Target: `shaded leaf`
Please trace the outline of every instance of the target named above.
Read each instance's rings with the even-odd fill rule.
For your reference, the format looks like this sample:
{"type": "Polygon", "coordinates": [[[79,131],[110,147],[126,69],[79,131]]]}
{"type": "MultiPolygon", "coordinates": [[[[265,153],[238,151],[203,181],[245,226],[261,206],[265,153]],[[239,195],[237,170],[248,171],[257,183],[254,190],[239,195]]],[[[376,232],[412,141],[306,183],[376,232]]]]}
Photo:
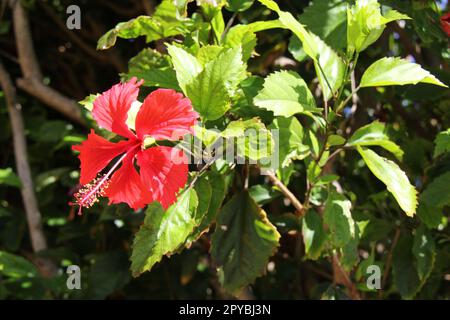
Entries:
{"type": "Polygon", "coordinates": [[[450,172],[446,172],[436,178],[428,184],[424,190],[420,195],[419,202],[418,214],[422,221],[430,228],[434,228],[438,227],[441,222],[443,215],[443,210],[444,206],[450,205],[450,192],[448,191],[450,183],[450,172]]]}
{"type": "Polygon", "coordinates": [[[227,3],[226,9],[233,12],[239,12],[247,10],[249,8],[253,5],[254,1],[255,0],[227,0],[228,4],[227,3]]]}
{"type": "Polygon", "coordinates": [[[416,261],[417,271],[420,279],[423,284],[432,272],[435,260],[435,245],[434,240],[429,230],[425,226],[421,225],[415,232],[412,250],[414,256],[416,261]]]}
{"type": "Polygon", "coordinates": [[[355,237],[355,224],[351,215],[351,202],[344,196],[335,192],[331,192],[325,204],[324,221],[329,227],[331,235],[331,240],[334,246],[339,248],[345,246],[351,239],[355,237]]]}
{"type": "Polygon", "coordinates": [[[450,129],[445,130],[447,131],[440,132],[437,136],[435,140],[435,145],[436,145],[433,156],[435,158],[439,156],[444,153],[450,152],[450,129]]]}
{"type": "Polygon", "coordinates": [[[0,274],[8,277],[15,278],[26,278],[37,277],[38,272],[35,266],[30,262],[24,258],[20,256],[9,253],[4,251],[0,251],[0,274]]]}
{"type": "Polygon", "coordinates": [[[19,188],[22,186],[20,178],[15,174],[11,168],[6,168],[4,169],[0,169],[0,185],[6,185],[19,188]]]}
{"type": "Polygon", "coordinates": [[[212,236],[212,241],[211,254],[219,267],[220,277],[222,283],[225,289],[232,293],[236,293],[243,287],[253,282],[255,278],[261,275],[265,272],[267,262],[270,256],[275,252],[280,236],[274,227],[267,218],[265,212],[260,208],[257,205],[247,192],[241,192],[234,195],[231,199],[222,209],[219,214],[215,231],[212,236]]]}
{"type": "Polygon", "coordinates": [[[305,251],[306,255],[309,259],[316,260],[320,257],[326,241],[326,234],[324,229],[322,220],[318,213],[313,210],[308,210],[303,220],[302,227],[302,234],[305,247],[305,251]]]}

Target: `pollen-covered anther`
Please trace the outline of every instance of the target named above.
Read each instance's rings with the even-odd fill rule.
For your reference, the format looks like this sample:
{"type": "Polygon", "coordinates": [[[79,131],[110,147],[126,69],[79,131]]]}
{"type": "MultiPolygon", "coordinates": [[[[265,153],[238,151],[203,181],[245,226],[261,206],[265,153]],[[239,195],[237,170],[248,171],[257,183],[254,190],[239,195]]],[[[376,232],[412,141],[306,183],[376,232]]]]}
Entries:
{"type": "Polygon", "coordinates": [[[85,185],[74,195],[75,201],[72,205],[77,205],[80,207],[79,214],[81,214],[81,207],[89,208],[96,203],[99,202],[99,198],[104,196],[107,189],[109,185],[108,177],[104,176],[100,176],[89,183],[85,185]]]}

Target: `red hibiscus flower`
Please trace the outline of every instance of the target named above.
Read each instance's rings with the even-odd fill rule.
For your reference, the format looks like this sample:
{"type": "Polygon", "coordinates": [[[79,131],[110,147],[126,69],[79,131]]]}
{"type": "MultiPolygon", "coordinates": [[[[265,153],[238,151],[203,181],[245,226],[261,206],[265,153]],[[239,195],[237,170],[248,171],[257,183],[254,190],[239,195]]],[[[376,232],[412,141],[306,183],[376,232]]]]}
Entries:
{"type": "Polygon", "coordinates": [[[450,12],[446,14],[442,16],[441,15],[440,21],[441,19],[441,26],[443,31],[450,37],[450,12]]]}
{"type": "Polygon", "coordinates": [[[109,204],[125,202],[135,210],[141,208],[154,201],[159,201],[165,209],[175,201],[178,191],[186,184],[188,172],[187,158],[181,150],[164,146],[156,146],[145,149],[145,141],[170,140],[175,141],[192,131],[198,115],[192,108],[191,101],[173,90],[163,89],[158,89],[146,97],[136,116],[134,130],[127,125],[128,113],[133,103],[137,98],[141,82],[137,82],[136,78],[132,78],[129,82],[115,85],[96,99],[93,107],[92,114],[99,126],[127,139],[115,143],[111,142],[96,134],[91,130],[88,139],[72,148],[80,152],[79,157],[81,164],[80,182],[83,186],[75,196],[76,200],[72,205],[78,205],[81,213],[81,207],[91,207],[102,196],[109,197],[109,204]],[[103,176],[97,176],[113,159],[117,159],[103,176]],[[139,168],[139,173],[136,169],[135,162],[139,168]]]}

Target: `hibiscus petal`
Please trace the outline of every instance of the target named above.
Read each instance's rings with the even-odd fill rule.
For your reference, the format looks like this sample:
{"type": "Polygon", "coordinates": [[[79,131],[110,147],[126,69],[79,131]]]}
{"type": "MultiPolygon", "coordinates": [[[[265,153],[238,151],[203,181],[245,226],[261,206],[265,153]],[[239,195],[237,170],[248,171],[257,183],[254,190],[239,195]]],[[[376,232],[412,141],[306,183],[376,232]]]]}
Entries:
{"type": "Polygon", "coordinates": [[[167,208],[176,201],[177,195],[181,188],[186,185],[188,174],[188,160],[182,151],[175,148],[167,147],[155,147],[140,151],[137,155],[137,162],[140,168],[141,181],[152,194],[153,199],[160,202],[164,208],[167,208]]]}
{"type": "Polygon", "coordinates": [[[120,154],[125,152],[131,146],[131,141],[122,141],[118,143],[113,143],[96,134],[93,129],[91,132],[88,136],[87,140],[83,141],[80,145],[73,146],[72,149],[80,152],[79,157],[81,163],[80,166],[81,170],[80,179],[80,183],[84,185],[96,178],[97,174],[103,169],[116,157],[120,154]]]}
{"type": "Polygon", "coordinates": [[[131,132],[126,124],[129,109],[130,109],[133,102],[136,101],[139,91],[139,87],[142,83],[142,80],[138,82],[136,78],[134,77],[127,82],[114,85],[113,87],[94,100],[92,114],[99,126],[122,136],[131,138],[135,135],[131,132]]]}
{"type": "Polygon", "coordinates": [[[173,90],[167,89],[158,89],[146,97],[136,117],[136,133],[139,138],[143,139],[147,136],[151,136],[157,140],[177,140],[186,134],[193,132],[192,128],[198,118],[198,114],[193,110],[191,102],[188,98],[183,98],[183,95],[173,90]]]}
{"type": "Polygon", "coordinates": [[[123,202],[126,203],[135,210],[142,208],[153,201],[151,193],[146,189],[139,176],[139,175],[134,166],[134,153],[126,156],[121,166],[113,175],[106,190],[105,194],[109,199],[109,204],[114,204],[123,202]]]}

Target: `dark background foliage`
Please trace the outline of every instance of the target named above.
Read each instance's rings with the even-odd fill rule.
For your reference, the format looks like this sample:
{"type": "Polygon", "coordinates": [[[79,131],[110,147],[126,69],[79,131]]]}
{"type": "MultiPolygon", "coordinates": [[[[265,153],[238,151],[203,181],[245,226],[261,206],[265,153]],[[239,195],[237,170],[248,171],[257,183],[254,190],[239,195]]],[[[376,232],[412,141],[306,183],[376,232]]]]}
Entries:
{"type": "MultiPolygon", "coordinates": [[[[210,239],[207,233],[188,250],[163,260],[152,271],[134,279],[129,270],[130,243],[143,219],[143,212],[132,213],[125,205],[106,206],[106,200],[79,216],[68,204],[78,183],[78,160],[70,146],[82,141],[89,129],[71,121],[33,96],[19,89],[18,96],[23,108],[29,160],[48,247],[40,256],[50,259],[59,269],[57,276],[50,278],[35,276],[33,267],[20,260],[8,260],[18,271],[7,274],[0,271],[0,298],[38,298],[181,299],[190,298],[209,299],[229,297],[221,288],[209,255],[210,239]],[[73,263],[82,268],[82,290],[67,290],[65,268],[73,263]]],[[[120,39],[115,47],[105,51],[95,51],[97,39],[118,23],[143,14],[150,14],[157,3],[149,0],[109,1],[28,0],[22,2],[29,15],[34,45],[45,83],[66,96],[78,101],[90,94],[104,91],[121,79],[119,73],[127,72],[127,62],[147,45],[144,39],[128,40],[120,39]],[[80,6],[82,14],[82,29],[72,31],[65,29],[66,7],[75,3],[80,6]]],[[[394,139],[405,150],[404,169],[420,190],[430,179],[449,169],[449,156],[432,160],[435,136],[450,125],[450,98],[447,90],[427,85],[418,85],[362,91],[353,111],[350,105],[345,112],[351,115],[342,124],[341,131],[347,134],[375,119],[389,123],[394,139]]],[[[342,288],[333,284],[333,269],[327,258],[314,261],[304,260],[298,221],[280,196],[272,195],[264,208],[282,236],[280,248],[269,264],[267,275],[260,278],[242,296],[266,299],[307,299],[325,297],[343,297],[342,288]]],[[[415,18],[400,29],[396,23],[390,24],[379,40],[360,56],[356,78],[375,60],[384,56],[410,56],[444,82],[450,84],[448,39],[439,26],[439,15],[448,10],[447,2],[386,0],[381,2],[415,18]]],[[[366,257],[373,251],[379,261],[387,261],[390,246],[396,234],[415,227],[400,211],[381,183],[373,179],[358,157],[350,153],[332,163],[334,172],[346,177],[344,189],[354,191],[355,214],[363,216],[369,210],[378,218],[360,243],[360,259],[366,257]]],[[[258,33],[257,56],[250,60],[249,70],[256,74],[264,75],[281,68],[295,69],[309,84],[314,77],[314,68],[311,62],[296,62],[299,53],[289,31],[276,29],[258,33]]],[[[0,250],[34,261],[21,194],[15,182],[0,182],[0,250]]],[[[450,298],[449,227],[435,232],[437,241],[436,268],[417,298],[450,298]]],[[[14,80],[23,76],[17,54],[12,16],[7,1],[3,0],[0,13],[0,58],[14,80]]],[[[0,168],[15,168],[11,129],[4,97],[0,91],[0,168]]],[[[244,23],[276,17],[256,2],[249,10],[238,15],[236,20],[244,23]]],[[[300,16],[310,1],[278,0],[283,9],[300,16]]],[[[344,50],[345,32],[344,28],[327,37],[327,42],[337,50],[344,50]]],[[[303,177],[295,174],[288,186],[300,197],[304,194],[303,177]]],[[[387,289],[383,298],[400,298],[396,289],[387,289]]],[[[251,183],[261,182],[261,177],[251,175],[251,183]]],[[[317,23],[311,30],[319,34],[321,26],[317,23]]],[[[377,298],[377,293],[366,293],[365,298],[377,298]]],[[[392,287],[392,275],[387,280],[388,288],[392,287]]],[[[225,11],[225,22],[233,14],[225,11]]],[[[158,41],[150,47],[164,46],[158,41]]],[[[333,17],[316,17],[324,21],[333,17]]],[[[296,165],[300,170],[303,165],[300,161],[296,165]]],[[[195,10],[194,2],[189,8],[195,10]]]]}

